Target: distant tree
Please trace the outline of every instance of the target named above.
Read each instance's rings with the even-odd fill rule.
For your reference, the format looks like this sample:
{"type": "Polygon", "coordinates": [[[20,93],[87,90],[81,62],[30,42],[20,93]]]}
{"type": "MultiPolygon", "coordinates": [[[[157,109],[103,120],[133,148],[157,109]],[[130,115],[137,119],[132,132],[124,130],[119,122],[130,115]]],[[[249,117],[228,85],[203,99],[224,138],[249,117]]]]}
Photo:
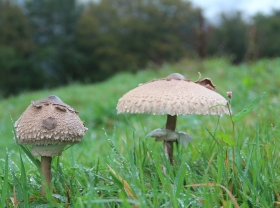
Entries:
{"type": "Polygon", "coordinates": [[[209,34],[207,44],[207,54],[212,55],[216,54],[224,56],[231,56],[233,63],[239,63],[244,60],[246,52],[247,44],[247,40],[248,26],[242,18],[242,14],[239,12],[228,15],[222,14],[221,17],[221,23],[217,26],[212,26],[209,30],[209,34]]]}
{"type": "Polygon", "coordinates": [[[89,10],[91,10],[91,6],[90,4],[86,10],[82,13],[81,17],[78,22],[76,34],[76,39],[77,45],[84,51],[82,52],[91,56],[94,51],[93,49],[97,46],[98,28],[99,27],[97,18],[93,15],[90,14],[89,10]]]}
{"type": "Polygon", "coordinates": [[[134,70],[145,67],[150,62],[160,64],[167,62],[177,61],[188,54],[192,54],[204,50],[201,46],[200,40],[204,40],[200,32],[203,22],[202,13],[192,7],[190,3],[180,0],[153,0],[149,1],[139,0],[130,1],[124,0],[102,0],[95,3],[90,3],[86,8],[79,22],[77,33],[77,39],[79,50],[83,53],[85,57],[88,56],[87,64],[88,72],[97,79],[101,78],[105,78],[116,72],[126,70],[134,70]]]}
{"type": "Polygon", "coordinates": [[[177,21],[173,21],[172,25],[173,24],[176,23],[176,30],[181,40],[185,50],[189,55],[193,55],[197,56],[201,58],[204,58],[206,54],[206,21],[201,8],[193,8],[190,3],[186,2],[182,2],[184,3],[178,4],[178,10],[176,16],[177,21]]]}
{"type": "Polygon", "coordinates": [[[255,61],[259,56],[259,48],[257,42],[257,33],[256,28],[254,24],[250,24],[249,26],[248,24],[247,40],[247,44],[245,57],[245,61],[255,61]]]}
{"type": "Polygon", "coordinates": [[[256,29],[256,34],[257,38],[256,43],[259,50],[259,53],[260,57],[272,57],[279,56],[280,54],[280,23],[280,10],[274,10],[272,14],[270,15],[258,14],[253,17],[254,23],[254,25],[256,29]]]}
{"type": "Polygon", "coordinates": [[[35,0],[26,0],[26,6],[27,14],[32,26],[32,39],[36,46],[35,52],[33,54],[33,61],[34,67],[39,68],[43,71],[48,79],[46,83],[47,86],[55,86],[67,83],[81,78],[78,71],[82,57],[77,51],[75,45],[75,32],[80,13],[80,10],[76,0],[60,0],[56,1],[42,0],[39,1],[35,0]]]}
{"type": "Polygon", "coordinates": [[[122,12],[122,18],[120,30],[122,44],[130,53],[135,52],[139,58],[140,56],[139,62],[140,66],[148,61],[152,61],[158,64],[161,64],[166,61],[176,61],[189,54],[198,53],[203,55],[203,51],[201,54],[200,41],[203,39],[200,32],[202,27],[204,18],[200,9],[195,9],[189,1],[175,0],[160,0],[142,1],[144,0],[131,1],[128,5],[125,0],[119,0],[117,5],[122,12]]]}
{"type": "Polygon", "coordinates": [[[196,32],[196,50],[200,58],[205,58],[206,54],[206,38],[207,26],[205,18],[203,15],[203,11],[200,9],[198,9],[197,12],[198,20],[198,24],[196,32]]]}
{"type": "Polygon", "coordinates": [[[101,1],[97,3],[89,3],[82,15],[79,21],[78,26],[76,33],[76,39],[79,51],[85,56],[84,69],[86,71],[89,81],[100,81],[119,71],[126,69],[129,61],[126,56],[123,52],[120,43],[120,37],[117,30],[119,26],[119,17],[117,16],[117,12],[110,1],[101,1]]]}
{"type": "Polygon", "coordinates": [[[14,48],[20,54],[24,55],[31,52],[34,48],[32,43],[30,39],[31,32],[30,28],[31,29],[25,14],[23,13],[22,9],[18,6],[13,4],[8,0],[0,0],[0,20],[1,18],[0,25],[1,30],[0,35],[0,45],[2,46],[14,48]]]}
{"type": "Polygon", "coordinates": [[[186,14],[189,12],[190,8],[189,4],[179,0],[161,0],[159,1],[154,0],[150,1],[135,1],[128,4],[120,4],[120,8],[124,11],[121,23],[121,27],[119,28],[121,44],[126,52],[135,54],[137,58],[137,66],[142,67],[149,62],[153,62],[157,64],[161,64],[167,61],[175,61],[183,57],[185,53],[185,49],[182,40],[183,40],[179,33],[179,29],[180,25],[178,21],[180,20],[179,15],[186,14]],[[182,9],[186,13],[181,13],[182,9]]]}
{"type": "Polygon", "coordinates": [[[9,0],[0,0],[0,95],[5,97],[11,94],[18,93],[25,90],[35,89],[40,87],[40,73],[32,67],[30,60],[30,55],[34,49],[34,45],[31,41],[31,32],[29,23],[27,18],[22,9],[17,5],[12,4],[9,0]]]}

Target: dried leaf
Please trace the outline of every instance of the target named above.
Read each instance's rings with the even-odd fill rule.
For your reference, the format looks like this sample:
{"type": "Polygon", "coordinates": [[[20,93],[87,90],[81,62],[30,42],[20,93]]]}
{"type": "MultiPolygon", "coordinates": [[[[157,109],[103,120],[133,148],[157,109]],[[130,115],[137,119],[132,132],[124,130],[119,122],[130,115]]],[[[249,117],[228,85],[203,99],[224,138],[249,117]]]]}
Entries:
{"type": "Polygon", "coordinates": [[[234,204],[235,206],[235,208],[240,208],[240,207],[237,202],[235,198],[231,192],[224,186],[220,184],[209,183],[205,183],[203,184],[194,184],[183,186],[186,187],[208,187],[206,186],[215,187],[219,187],[223,189],[227,193],[234,204]]]}
{"type": "Polygon", "coordinates": [[[135,196],[131,187],[127,182],[126,180],[125,180],[121,177],[107,164],[108,168],[110,169],[111,173],[115,175],[123,184],[124,189],[127,194],[133,199],[137,199],[137,197],[135,196]]]}
{"type": "Polygon", "coordinates": [[[200,80],[202,81],[198,80],[194,83],[196,83],[205,87],[211,90],[215,91],[216,89],[216,85],[214,85],[210,78],[206,78],[202,80],[200,80]]]}
{"type": "Polygon", "coordinates": [[[10,197],[10,199],[14,207],[17,207],[17,202],[15,198],[14,197],[10,197]]]}

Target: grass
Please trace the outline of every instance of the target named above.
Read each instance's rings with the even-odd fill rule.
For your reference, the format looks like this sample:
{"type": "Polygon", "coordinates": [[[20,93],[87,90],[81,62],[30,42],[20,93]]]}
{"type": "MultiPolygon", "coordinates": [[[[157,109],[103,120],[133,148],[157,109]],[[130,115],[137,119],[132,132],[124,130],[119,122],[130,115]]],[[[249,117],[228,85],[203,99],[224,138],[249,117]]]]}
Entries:
{"type": "Polygon", "coordinates": [[[105,82],[93,85],[74,84],[70,86],[49,90],[26,93],[0,101],[0,148],[1,184],[0,188],[1,200],[1,207],[114,207],[266,207],[280,207],[280,198],[279,123],[279,96],[280,58],[270,60],[261,60],[254,63],[233,66],[225,59],[209,59],[203,62],[186,60],[176,64],[163,66],[157,69],[148,69],[140,71],[136,74],[122,73],[117,75],[105,82]],[[214,116],[178,116],[177,131],[185,131],[195,140],[184,147],[180,146],[175,149],[175,165],[171,168],[163,153],[162,144],[144,136],[155,128],[164,127],[166,116],[142,115],[116,115],[116,104],[123,94],[141,83],[177,72],[194,81],[198,78],[198,71],[205,77],[210,77],[217,86],[217,92],[226,97],[226,91],[233,91],[232,108],[234,117],[226,116],[218,118],[214,116]],[[28,149],[22,149],[13,139],[13,123],[29,105],[31,100],[38,100],[53,93],[78,111],[81,118],[89,129],[82,142],[64,151],[61,157],[55,157],[52,163],[53,179],[51,191],[49,190],[46,197],[41,196],[41,186],[40,173],[36,165],[36,159],[28,154],[28,149]],[[238,117],[239,112],[254,102],[254,109],[247,108],[249,114],[238,117]],[[162,167],[167,167],[167,175],[163,174],[162,167]],[[255,99],[260,98],[264,91],[265,93],[258,103],[255,99]]]}

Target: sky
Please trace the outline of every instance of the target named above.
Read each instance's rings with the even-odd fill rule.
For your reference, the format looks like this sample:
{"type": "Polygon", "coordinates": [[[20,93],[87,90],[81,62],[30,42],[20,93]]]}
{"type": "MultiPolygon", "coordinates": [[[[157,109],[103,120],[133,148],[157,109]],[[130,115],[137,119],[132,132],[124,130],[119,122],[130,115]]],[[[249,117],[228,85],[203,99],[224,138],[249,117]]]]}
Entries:
{"type": "Polygon", "coordinates": [[[192,4],[196,6],[203,8],[204,12],[204,14],[209,21],[213,21],[213,22],[217,21],[219,15],[222,11],[226,13],[229,13],[235,10],[241,11],[244,15],[244,17],[248,17],[253,15],[257,13],[257,12],[261,12],[265,14],[269,14],[272,10],[273,8],[275,9],[279,9],[280,11],[280,0],[191,0],[192,4]]]}

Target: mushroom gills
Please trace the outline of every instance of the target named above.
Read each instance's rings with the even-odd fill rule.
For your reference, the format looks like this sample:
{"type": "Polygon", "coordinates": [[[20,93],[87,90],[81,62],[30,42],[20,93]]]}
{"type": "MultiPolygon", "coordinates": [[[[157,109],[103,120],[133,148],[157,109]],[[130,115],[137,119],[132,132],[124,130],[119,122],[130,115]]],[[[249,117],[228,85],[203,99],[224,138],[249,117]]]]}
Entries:
{"type": "Polygon", "coordinates": [[[55,156],[60,156],[62,153],[67,144],[63,143],[65,144],[48,145],[33,145],[31,148],[31,152],[33,156],[46,156],[50,157],[55,156]]]}

